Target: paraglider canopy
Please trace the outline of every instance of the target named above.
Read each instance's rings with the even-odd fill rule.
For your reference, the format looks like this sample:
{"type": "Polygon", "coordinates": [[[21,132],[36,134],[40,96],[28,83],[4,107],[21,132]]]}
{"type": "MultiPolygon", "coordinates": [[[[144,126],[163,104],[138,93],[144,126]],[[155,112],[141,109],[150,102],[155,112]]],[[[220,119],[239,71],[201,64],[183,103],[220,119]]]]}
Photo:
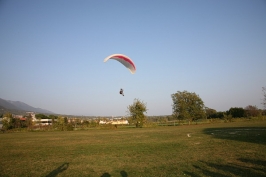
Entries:
{"type": "Polygon", "coordinates": [[[104,62],[106,62],[110,59],[112,59],[118,61],[123,64],[126,68],[128,68],[131,73],[134,74],[136,72],[136,68],[134,63],[128,56],[121,54],[115,54],[111,55],[104,59],[104,62]]]}

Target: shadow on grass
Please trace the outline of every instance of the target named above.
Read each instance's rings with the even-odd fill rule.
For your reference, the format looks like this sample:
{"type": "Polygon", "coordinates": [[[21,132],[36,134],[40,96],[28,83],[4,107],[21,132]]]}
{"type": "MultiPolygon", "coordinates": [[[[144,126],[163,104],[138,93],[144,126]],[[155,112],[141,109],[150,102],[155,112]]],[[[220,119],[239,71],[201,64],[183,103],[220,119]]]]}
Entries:
{"type": "Polygon", "coordinates": [[[120,171],[121,177],[128,177],[128,176],[127,172],[123,170],[124,171],[120,171]]]}
{"type": "MultiPolygon", "coordinates": [[[[127,172],[123,170],[124,171],[120,171],[120,173],[121,177],[128,177],[128,176],[127,172]]],[[[110,174],[106,172],[107,173],[104,173],[100,176],[103,177],[111,177],[111,175],[110,174]]]]}
{"type": "Polygon", "coordinates": [[[63,164],[49,173],[49,174],[45,176],[47,177],[55,177],[60,173],[66,170],[67,170],[67,169],[69,165],[69,163],[65,163],[63,164]]]}
{"type": "Polygon", "coordinates": [[[110,177],[112,176],[108,173],[104,173],[100,176],[103,177],[110,177]]]}
{"type": "Polygon", "coordinates": [[[266,127],[230,127],[225,128],[207,128],[202,131],[206,134],[212,135],[215,138],[233,140],[247,142],[261,144],[265,145],[266,143],[266,127]]]}
{"type": "Polygon", "coordinates": [[[193,172],[184,171],[184,174],[194,177],[197,177],[202,176],[197,174],[202,174],[205,176],[226,177],[234,176],[245,177],[255,176],[258,177],[265,177],[266,175],[266,161],[258,160],[245,159],[239,158],[241,159],[236,159],[238,160],[237,164],[227,163],[229,164],[219,164],[217,163],[200,161],[195,165],[193,165],[194,169],[193,172]]]}

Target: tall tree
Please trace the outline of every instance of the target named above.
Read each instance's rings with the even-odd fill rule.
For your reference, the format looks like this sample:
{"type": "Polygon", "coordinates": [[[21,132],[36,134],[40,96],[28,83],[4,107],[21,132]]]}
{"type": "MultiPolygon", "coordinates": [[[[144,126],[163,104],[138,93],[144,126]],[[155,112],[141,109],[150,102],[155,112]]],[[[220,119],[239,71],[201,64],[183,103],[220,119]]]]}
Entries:
{"type": "Polygon", "coordinates": [[[262,87],[263,97],[262,101],[263,99],[262,104],[263,106],[266,111],[266,87],[262,87]]]}
{"type": "Polygon", "coordinates": [[[6,129],[11,129],[15,126],[13,124],[15,120],[14,119],[12,113],[7,112],[7,114],[6,112],[3,116],[2,125],[3,123],[3,129],[8,130],[6,129]]]}
{"type": "Polygon", "coordinates": [[[206,117],[204,109],[204,103],[200,97],[196,93],[192,93],[187,91],[180,92],[182,91],[178,91],[178,92],[171,95],[173,102],[172,108],[173,112],[173,117],[175,117],[177,119],[187,119],[190,121],[192,121],[203,118],[207,118],[206,117]]]}
{"type": "Polygon", "coordinates": [[[28,129],[32,129],[33,125],[33,119],[31,114],[30,113],[27,117],[26,115],[26,125],[28,129]]]}
{"type": "Polygon", "coordinates": [[[255,117],[260,115],[260,110],[255,106],[250,105],[245,107],[246,116],[251,117],[255,117]]]}
{"type": "Polygon", "coordinates": [[[135,99],[133,103],[133,104],[128,106],[128,111],[131,117],[132,122],[134,122],[137,128],[138,127],[142,127],[146,121],[146,117],[144,113],[148,111],[147,110],[146,104],[141,101],[137,99],[135,99]]]}

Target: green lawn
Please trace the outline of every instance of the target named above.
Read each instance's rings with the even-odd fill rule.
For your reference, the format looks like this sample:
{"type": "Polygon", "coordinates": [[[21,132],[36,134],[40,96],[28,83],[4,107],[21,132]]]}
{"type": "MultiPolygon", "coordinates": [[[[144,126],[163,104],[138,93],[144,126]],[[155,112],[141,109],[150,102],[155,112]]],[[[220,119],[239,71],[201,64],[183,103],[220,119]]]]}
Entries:
{"type": "Polygon", "coordinates": [[[171,126],[148,128],[138,128],[98,129],[93,129],[86,131],[50,132],[30,132],[8,133],[0,133],[0,176],[33,176],[31,177],[44,176],[52,177],[69,176],[74,177],[78,176],[115,177],[126,177],[145,176],[150,177],[191,176],[195,177],[202,176],[209,176],[222,177],[237,176],[241,177],[246,176],[266,176],[266,121],[258,122],[241,122],[178,126],[171,126]]]}

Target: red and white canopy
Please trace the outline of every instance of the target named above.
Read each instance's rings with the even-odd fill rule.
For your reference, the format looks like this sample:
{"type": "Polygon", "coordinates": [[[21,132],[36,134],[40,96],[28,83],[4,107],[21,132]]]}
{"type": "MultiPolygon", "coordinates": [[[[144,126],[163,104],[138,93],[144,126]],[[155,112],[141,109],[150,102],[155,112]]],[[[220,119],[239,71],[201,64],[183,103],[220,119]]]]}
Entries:
{"type": "Polygon", "coordinates": [[[136,72],[136,68],[134,63],[128,56],[121,54],[114,54],[112,55],[111,55],[104,59],[104,62],[106,62],[110,59],[116,60],[123,64],[126,68],[128,68],[131,73],[134,74],[136,72]]]}

